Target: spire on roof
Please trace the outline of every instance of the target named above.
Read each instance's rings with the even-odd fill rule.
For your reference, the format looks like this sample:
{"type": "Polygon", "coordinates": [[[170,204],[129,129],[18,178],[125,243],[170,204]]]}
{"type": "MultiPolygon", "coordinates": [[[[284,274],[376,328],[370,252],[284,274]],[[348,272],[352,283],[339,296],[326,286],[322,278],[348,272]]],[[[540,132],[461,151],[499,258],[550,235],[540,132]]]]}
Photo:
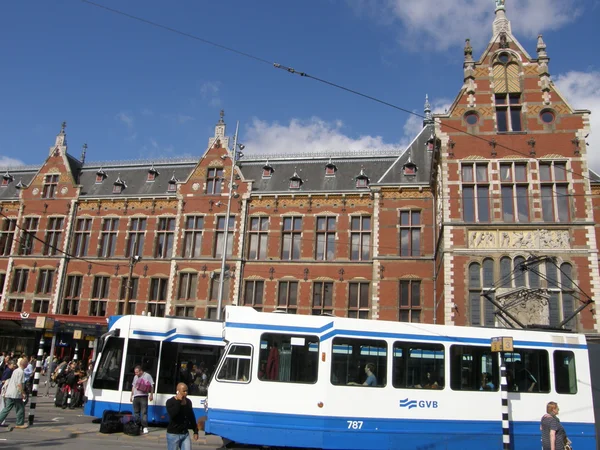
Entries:
{"type": "Polygon", "coordinates": [[[66,154],[67,146],[67,142],[65,129],[67,124],[63,121],[61,124],[61,129],[56,137],[55,144],[52,148],[51,146],[49,154],[51,156],[57,152],[59,152],[62,150],[63,154],[66,154]]]}
{"type": "Polygon", "coordinates": [[[434,123],[432,115],[431,106],[431,105],[428,98],[428,94],[426,94],[426,98],[424,108],[424,116],[423,125],[424,127],[430,124],[434,123]]]}
{"type": "Polygon", "coordinates": [[[224,110],[220,110],[219,120],[215,127],[215,132],[214,137],[209,139],[209,146],[211,146],[218,141],[220,141],[221,146],[228,149],[228,137],[225,136],[226,130],[226,125],[224,121],[224,114],[225,116],[224,110]]]}
{"type": "Polygon", "coordinates": [[[544,43],[542,34],[539,34],[538,36],[537,45],[537,49],[538,57],[541,61],[543,59],[548,60],[548,56],[546,52],[546,47],[547,49],[545,42],[544,43]]]}
{"type": "Polygon", "coordinates": [[[506,14],[505,4],[505,0],[495,0],[496,6],[495,13],[496,17],[493,23],[493,37],[496,38],[500,33],[504,33],[512,35],[511,26],[506,14]]]}

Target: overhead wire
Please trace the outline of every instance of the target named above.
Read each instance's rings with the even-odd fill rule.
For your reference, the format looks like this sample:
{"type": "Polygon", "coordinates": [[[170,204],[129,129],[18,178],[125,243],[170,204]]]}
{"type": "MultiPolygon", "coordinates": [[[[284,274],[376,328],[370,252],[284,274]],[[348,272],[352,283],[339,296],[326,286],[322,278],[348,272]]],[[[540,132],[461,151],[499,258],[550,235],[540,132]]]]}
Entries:
{"type": "MultiPolygon", "coordinates": [[[[295,74],[306,78],[310,78],[316,81],[335,88],[364,98],[400,111],[425,119],[424,115],[392,103],[333,82],[292,68],[240,50],[185,32],[176,29],[135,15],[88,0],[79,0],[82,2],[131,19],[137,21],[195,40],[238,55],[243,56],[285,71],[291,74],[295,74]]],[[[499,142],[493,141],[483,136],[472,133],[444,122],[443,127],[450,129],[511,152],[532,159],[530,154],[513,148],[499,142]]],[[[588,175],[577,172],[572,169],[566,169],[564,170],[588,180],[595,181],[588,175]]],[[[534,158],[533,159],[540,160],[540,158],[534,158]]]]}

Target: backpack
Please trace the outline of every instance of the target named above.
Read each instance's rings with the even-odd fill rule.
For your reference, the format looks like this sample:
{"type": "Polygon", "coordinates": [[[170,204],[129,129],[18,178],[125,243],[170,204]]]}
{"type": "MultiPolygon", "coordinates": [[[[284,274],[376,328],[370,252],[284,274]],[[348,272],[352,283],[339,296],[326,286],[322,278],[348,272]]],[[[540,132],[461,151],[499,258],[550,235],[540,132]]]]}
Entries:
{"type": "Polygon", "coordinates": [[[111,410],[105,410],[103,413],[102,420],[100,424],[100,433],[108,434],[117,433],[123,431],[123,425],[121,421],[121,415],[119,412],[111,410]]]}
{"type": "Polygon", "coordinates": [[[132,414],[127,416],[123,416],[121,419],[123,423],[123,430],[124,434],[131,436],[139,436],[141,432],[141,428],[140,424],[132,414]]]}
{"type": "Polygon", "coordinates": [[[136,389],[141,392],[145,394],[150,393],[152,389],[152,386],[150,382],[145,379],[146,378],[140,377],[142,378],[138,378],[137,383],[136,389]]]}

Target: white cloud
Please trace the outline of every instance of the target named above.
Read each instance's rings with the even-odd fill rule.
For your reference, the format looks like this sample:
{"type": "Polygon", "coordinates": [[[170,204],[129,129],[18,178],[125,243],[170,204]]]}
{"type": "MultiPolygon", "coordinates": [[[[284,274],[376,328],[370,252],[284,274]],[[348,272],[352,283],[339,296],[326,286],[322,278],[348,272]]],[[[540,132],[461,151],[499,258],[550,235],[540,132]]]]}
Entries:
{"type": "MultiPolygon", "coordinates": [[[[454,46],[463,45],[465,38],[471,38],[472,45],[476,48],[481,48],[487,44],[491,38],[495,7],[493,0],[379,0],[362,0],[359,4],[354,0],[348,0],[357,13],[369,15],[378,21],[390,26],[402,25],[398,41],[402,46],[416,51],[426,49],[445,50],[454,46]]],[[[507,2],[507,15],[512,25],[513,33],[523,36],[532,37],[545,30],[556,30],[570,22],[581,13],[577,0],[520,0],[507,2]]]]}
{"type": "Polygon", "coordinates": [[[345,152],[371,150],[400,150],[400,143],[393,143],[385,142],[381,136],[368,136],[350,137],[344,134],[342,122],[338,120],[334,122],[327,122],[315,116],[307,120],[293,119],[286,126],[277,122],[270,123],[254,118],[251,125],[244,131],[244,141],[248,151],[257,154],[290,153],[310,153],[345,152]]]}
{"type": "Polygon", "coordinates": [[[134,120],[133,116],[129,115],[122,111],[117,114],[115,118],[124,124],[129,128],[133,128],[134,120]]]}
{"type": "Polygon", "coordinates": [[[23,161],[11,157],[0,155],[0,168],[5,168],[25,165],[23,161]]]}
{"type": "Polygon", "coordinates": [[[555,78],[555,83],[561,93],[565,98],[574,108],[591,110],[592,113],[590,117],[591,131],[588,141],[588,158],[589,166],[593,169],[600,172],[600,138],[600,71],[586,72],[570,71],[555,78]]]}
{"type": "Polygon", "coordinates": [[[221,83],[219,82],[206,81],[201,84],[200,89],[200,93],[203,99],[208,102],[209,105],[213,107],[219,107],[222,103],[219,95],[221,83]]]}

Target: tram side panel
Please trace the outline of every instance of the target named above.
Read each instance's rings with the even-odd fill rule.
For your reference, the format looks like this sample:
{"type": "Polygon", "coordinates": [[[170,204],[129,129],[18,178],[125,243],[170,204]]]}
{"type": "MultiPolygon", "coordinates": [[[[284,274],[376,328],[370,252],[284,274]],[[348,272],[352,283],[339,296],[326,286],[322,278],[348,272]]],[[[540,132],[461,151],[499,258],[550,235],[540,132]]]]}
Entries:
{"type": "Polygon", "coordinates": [[[600,450],[600,341],[596,340],[588,340],[588,352],[590,369],[592,396],[595,422],[597,450],[600,450]]]}

